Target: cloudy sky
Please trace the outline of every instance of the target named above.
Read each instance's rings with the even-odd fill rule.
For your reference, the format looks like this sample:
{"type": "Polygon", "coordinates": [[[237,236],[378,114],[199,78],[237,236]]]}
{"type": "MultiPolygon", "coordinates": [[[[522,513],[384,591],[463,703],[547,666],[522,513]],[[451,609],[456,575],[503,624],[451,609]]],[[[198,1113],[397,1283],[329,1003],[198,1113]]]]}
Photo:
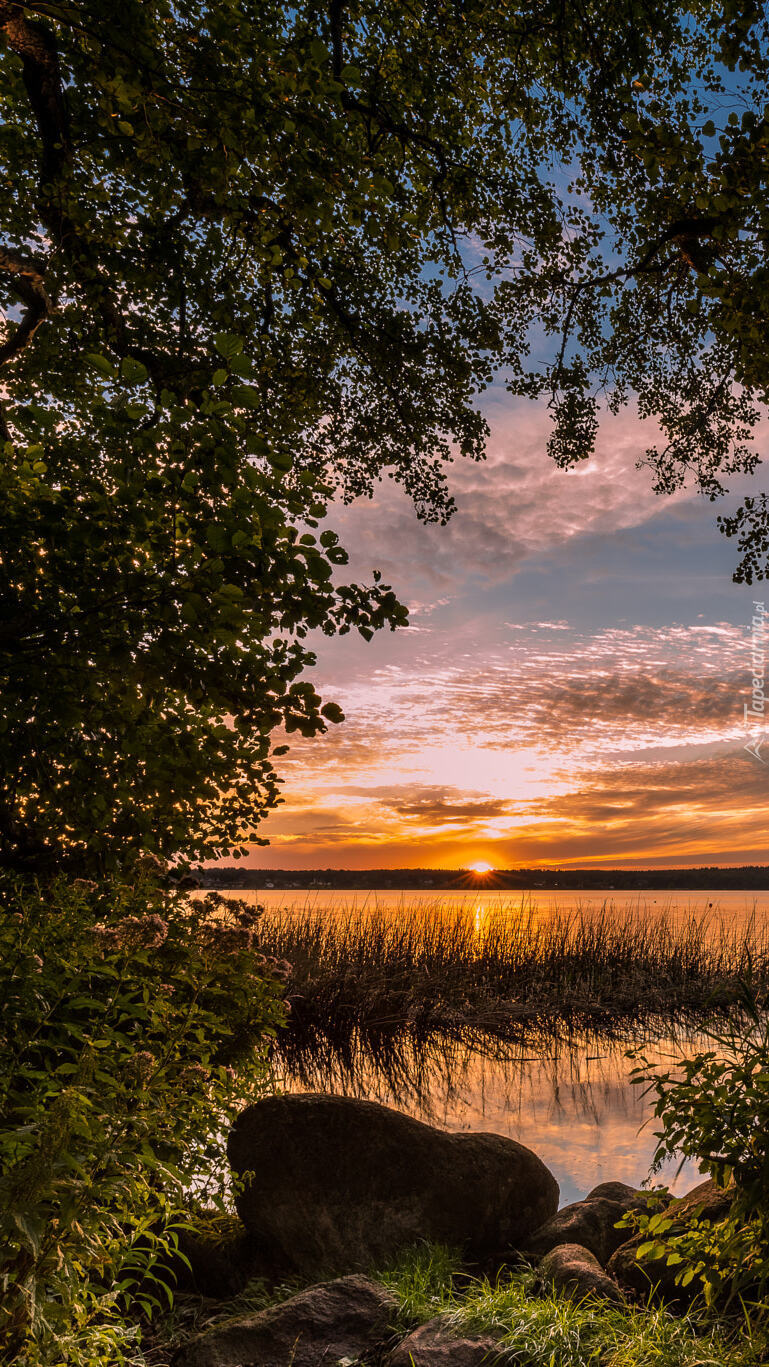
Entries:
{"type": "Polygon", "coordinates": [[[547,419],[541,408],[494,391],[485,404],[492,430],[487,462],[452,467],[458,510],[448,528],[424,528],[399,490],[383,483],[374,501],[338,511],[332,522],[353,552],[353,570],[364,577],[377,567],[411,607],[411,627],[364,643],[361,639],[320,640],[314,681],[326,698],[340,702],[348,719],[317,741],[295,743],[283,764],[285,802],[262,828],[272,845],[254,850],[248,862],[263,868],[461,867],[482,860],[498,867],[734,864],[768,861],[769,741],[766,764],[747,752],[743,706],[750,701],[752,604],[765,590],[731,583],[737,550],[715,528],[716,508],[687,490],[669,500],[652,495],[650,471],[636,468],[637,457],[655,439],[631,412],[604,420],[596,459],[573,472],[559,472],[546,455],[547,419]]]}

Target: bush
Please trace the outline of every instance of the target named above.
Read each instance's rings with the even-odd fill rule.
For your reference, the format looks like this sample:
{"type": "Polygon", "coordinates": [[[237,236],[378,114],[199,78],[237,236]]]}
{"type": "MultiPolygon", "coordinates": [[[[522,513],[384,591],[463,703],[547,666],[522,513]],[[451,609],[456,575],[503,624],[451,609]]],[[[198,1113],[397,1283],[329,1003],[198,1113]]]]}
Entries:
{"type": "Polygon", "coordinates": [[[172,1296],[164,1271],[192,1202],[224,1206],[223,1137],[233,1115],[263,1088],[267,1042],[283,1019],[281,966],[267,962],[257,949],[258,911],[212,895],[199,900],[162,890],[147,878],[132,886],[57,882],[48,888],[3,887],[0,932],[0,1107],[5,1121],[0,1141],[0,1357],[26,1365],[120,1363],[138,1360],[139,1320],[172,1296]]]}
{"type": "Polygon", "coordinates": [[[670,1069],[652,1068],[644,1058],[635,1072],[635,1079],[656,1094],[654,1114],[662,1123],[654,1159],[655,1171],[674,1154],[697,1159],[705,1172],[723,1187],[733,1184],[734,1200],[728,1217],[714,1224],[692,1220],[683,1231],[661,1213],[651,1218],[647,1239],[638,1252],[651,1261],[664,1259],[677,1268],[675,1282],[686,1287],[697,1279],[707,1304],[723,1307],[746,1297],[761,1301],[769,1282],[769,1025],[765,1009],[748,990],[744,991],[742,1015],[725,1029],[704,1032],[713,1046],[688,1058],[677,1058],[670,1069]]]}

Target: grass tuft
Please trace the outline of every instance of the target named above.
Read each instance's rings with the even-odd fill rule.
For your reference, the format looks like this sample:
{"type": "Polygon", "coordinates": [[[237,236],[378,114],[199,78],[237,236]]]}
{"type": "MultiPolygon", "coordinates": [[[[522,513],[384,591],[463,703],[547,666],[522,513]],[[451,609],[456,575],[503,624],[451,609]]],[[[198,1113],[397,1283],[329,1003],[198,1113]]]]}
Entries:
{"type": "Polygon", "coordinates": [[[438,1314],[449,1310],[453,1303],[454,1280],[458,1276],[461,1263],[459,1251],[440,1244],[425,1243],[405,1249],[384,1269],[373,1275],[389,1288],[397,1298],[399,1306],[398,1327],[405,1330],[413,1325],[427,1321],[438,1314]]]}
{"type": "Polygon", "coordinates": [[[769,1343],[764,1333],[752,1329],[745,1321],[719,1324],[690,1315],[675,1315],[656,1305],[618,1306],[589,1298],[578,1303],[553,1293],[535,1294],[533,1272],[502,1273],[496,1281],[462,1279],[457,1256],[442,1246],[415,1247],[379,1274],[400,1302],[403,1327],[444,1313],[453,1325],[458,1336],[492,1332],[500,1337],[501,1362],[525,1367],[765,1367],[769,1357],[769,1343]]]}

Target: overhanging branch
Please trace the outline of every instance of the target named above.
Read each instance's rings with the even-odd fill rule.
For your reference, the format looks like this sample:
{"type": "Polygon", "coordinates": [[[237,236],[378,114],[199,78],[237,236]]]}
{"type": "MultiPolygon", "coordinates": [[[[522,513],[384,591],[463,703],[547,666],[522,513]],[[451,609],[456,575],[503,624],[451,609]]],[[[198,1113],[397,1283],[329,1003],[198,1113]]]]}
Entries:
{"type": "Polygon", "coordinates": [[[0,247],[0,273],[11,276],[11,287],[24,306],[25,311],[21,320],[5,343],[0,346],[0,366],[12,359],[26,347],[43,321],[54,313],[54,306],[46,289],[42,263],[25,257],[11,249],[0,247]]]}

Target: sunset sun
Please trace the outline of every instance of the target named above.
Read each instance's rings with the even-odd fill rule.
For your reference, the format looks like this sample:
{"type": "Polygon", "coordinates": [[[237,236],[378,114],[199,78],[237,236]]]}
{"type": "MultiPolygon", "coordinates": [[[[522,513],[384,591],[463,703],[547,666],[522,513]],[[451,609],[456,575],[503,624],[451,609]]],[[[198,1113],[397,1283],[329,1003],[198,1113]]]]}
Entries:
{"type": "Polygon", "coordinates": [[[492,865],[484,861],[477,861],[470,864],[468,867],[470,871],[480,874],[485,874],[492,871],[492,865]]]}

